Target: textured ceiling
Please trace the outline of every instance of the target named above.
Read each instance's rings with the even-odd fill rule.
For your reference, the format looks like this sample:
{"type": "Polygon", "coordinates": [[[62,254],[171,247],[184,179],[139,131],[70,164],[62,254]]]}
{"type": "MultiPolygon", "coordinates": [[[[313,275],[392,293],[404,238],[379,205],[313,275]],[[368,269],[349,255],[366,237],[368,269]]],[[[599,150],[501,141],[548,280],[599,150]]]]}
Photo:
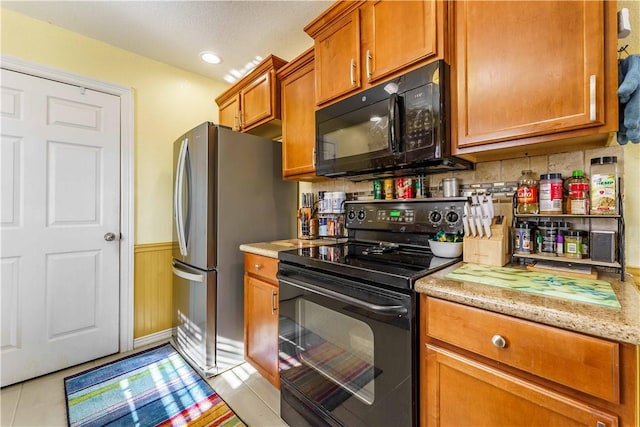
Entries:
{"type": "Polygon", "coordinates": [[[240,70],[257,57],[266,58],[270,53],[289,61],[312,45],[313,41],[302,29],[333,2],[316,0],[302,1],[123,1],[12,1],[2,0],[1,7],[9,9],[127,50],[201,75],[221,80],[233,69],[240,70]],[[222,57],[222,63],[217,65],[206,64],[199,59],[199,52],[212,51],[222,57]]]}

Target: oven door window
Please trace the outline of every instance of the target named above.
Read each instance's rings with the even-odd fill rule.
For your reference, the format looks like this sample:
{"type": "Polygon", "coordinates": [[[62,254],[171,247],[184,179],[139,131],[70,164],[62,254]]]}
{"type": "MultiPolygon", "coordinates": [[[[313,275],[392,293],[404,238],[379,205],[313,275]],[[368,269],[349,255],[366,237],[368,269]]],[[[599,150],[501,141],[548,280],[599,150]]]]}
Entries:
{"type": "Polygon", "coordinates": [[[319,278],[308,272],[286,276],[279,274],[280,283],[279,366],[282,388],[294,392],[339,424],[353,426],[392,425],[411,425],[412,403],[412,331],[410,325],[412,302],[410,295],[387,295],[379,290],[360,287],[349,280],[319,278]]]}
{"type": "Polygon", "coordinates": [[[295,353],[287,356],[279,363],[286,365],[285,374],[303,391],[315,400],[333,405],[343,398],[353,396],[369,406],[373,403],[375,395],[375,381],[376,371],[374,357],[374,337],[372,329],[364,322],[334,311],[308,299],[300,299],[295,302],[296,322],[289,325],[290,319],[282,317],[280,327],[293,333],[295,353]],[[299,376],[301,372],[306,372],[303,376],[299,376]],[[290,368],[292,375],[287,375],[290,368]]]}

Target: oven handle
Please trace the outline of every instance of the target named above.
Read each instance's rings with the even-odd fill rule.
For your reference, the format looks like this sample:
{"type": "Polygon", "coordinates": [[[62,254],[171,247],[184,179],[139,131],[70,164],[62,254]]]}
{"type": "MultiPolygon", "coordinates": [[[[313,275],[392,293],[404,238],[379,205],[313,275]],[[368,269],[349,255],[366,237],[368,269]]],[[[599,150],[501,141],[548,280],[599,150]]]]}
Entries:
{"type": "Polygon", "coordinates": [[[388,315],[404,315],[408,313],[407,308],[402,305],[382,305],[372,304],[344,294],[304,282],[292,281],[292,279],[283,279],[281,275],[278,275],[278,279],[283,283],[308,291],[343,302],[361,307],[372,312],[388,315]]]}

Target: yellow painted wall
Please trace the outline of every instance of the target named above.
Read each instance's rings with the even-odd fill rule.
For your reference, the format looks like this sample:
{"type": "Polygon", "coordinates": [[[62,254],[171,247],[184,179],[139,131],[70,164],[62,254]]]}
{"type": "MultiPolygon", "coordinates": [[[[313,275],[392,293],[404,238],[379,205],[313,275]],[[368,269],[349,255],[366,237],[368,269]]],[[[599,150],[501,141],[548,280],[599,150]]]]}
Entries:
{"type": "Polygon", "coordinates": [[[217,81],[164,64],[80,35],[44,22],[33,19],[6,9],[0,9],[1,29],[0,53],[103,81],[132,88],[134,100],[134,175],[135,243],[171,242],[172,156],[172,142],[184,132],[204,121],[217,121],[218,113],[214,98],[228,87],[227,83],[217,81]]]}

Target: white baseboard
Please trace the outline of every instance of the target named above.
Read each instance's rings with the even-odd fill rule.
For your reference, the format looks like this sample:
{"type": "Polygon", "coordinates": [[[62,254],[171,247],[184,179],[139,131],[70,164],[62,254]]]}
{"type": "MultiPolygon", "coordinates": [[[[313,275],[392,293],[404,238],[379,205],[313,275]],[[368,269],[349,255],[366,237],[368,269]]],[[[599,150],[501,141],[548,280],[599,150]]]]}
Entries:
{"type": "Polygon", "coordinates": [[[172,334],[172,328],[161,331],[148,335],[134,339],[133,345],[134,349],[149,345],[158,342],[162,341],[166,341],[170,339],[172,334]]]}

